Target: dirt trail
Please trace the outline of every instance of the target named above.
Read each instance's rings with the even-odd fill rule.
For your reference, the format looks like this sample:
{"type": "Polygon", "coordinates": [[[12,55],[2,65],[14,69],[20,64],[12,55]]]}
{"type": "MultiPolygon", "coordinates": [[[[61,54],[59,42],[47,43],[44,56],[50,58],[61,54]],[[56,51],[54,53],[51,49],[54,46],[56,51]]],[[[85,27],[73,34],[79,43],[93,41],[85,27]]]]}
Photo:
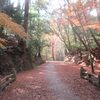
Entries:
{"type": "Polygon", "coordinates": [[[74,65],[66,64],[62,62],[46,62],[46,63],[32,70],[19,73],[17,76],[17,80],[9,86],[5,90],[0,97],[0,100],[100,100],[100,93],[97,92],[99,91],[95,89],[94,86],[91,85],[87,83],[88,82],[81,79],[80,80],[79,73],[79,65],[78,67],[74,65]],[[94,93],[95,95],[91,94],[94,93]],[[90,89],[92,91],[89,91],[90,89]],[[86,91],[87,89],[88,91],[86,91]],[[92,88],[94,89],[91,89],[92,88]],[[89,95],[86,95],[87,94],[89,95]]]}
{"type": "Polygon", "coordinates": [[[48,83],[47,85],[49,86],[47,87],[53,91],[53,94],[51,95],[53,99],[58,100],[80,100],[79,97],[75,96],[75,94],[71,91],[69,86],[67,84],[63,83],[63,82],[57,75],[57,73],[55,69],[54,62],[50,62],[46,67],[46,79],[48,83]]]}

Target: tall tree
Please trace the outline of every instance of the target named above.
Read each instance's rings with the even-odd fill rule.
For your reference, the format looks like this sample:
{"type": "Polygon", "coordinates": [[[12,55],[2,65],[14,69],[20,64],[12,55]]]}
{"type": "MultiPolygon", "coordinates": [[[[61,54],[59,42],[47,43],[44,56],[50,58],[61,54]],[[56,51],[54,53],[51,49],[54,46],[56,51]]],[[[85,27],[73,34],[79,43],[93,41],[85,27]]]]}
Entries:
{"type": "Polygon", "coordinates": [[[21,10],[20,7],[21,9],[20,0],[18,0],[17,9],[20,11],[21,10]]]}
{"type": "Polygon", "coordinates": [[[3,12],[3,8],[5,7],[3,7],[5,3],[5,0],[0,0],[0,12],[3,12]]]}
{"type": "Polygon", "coordinates": [[[23,24],[26,34],[28,31],[28,22],[29,10],[29,6],[30,0],[25,0],[25,7],[24,20],[24,24],[23,24]]]}

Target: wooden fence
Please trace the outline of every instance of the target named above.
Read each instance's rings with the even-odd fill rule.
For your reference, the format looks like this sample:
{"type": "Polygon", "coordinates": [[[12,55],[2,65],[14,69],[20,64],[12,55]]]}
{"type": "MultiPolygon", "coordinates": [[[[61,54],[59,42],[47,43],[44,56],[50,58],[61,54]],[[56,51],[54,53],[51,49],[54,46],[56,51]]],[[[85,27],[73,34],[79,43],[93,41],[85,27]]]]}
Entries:
{"type": "Polygon", "coordinates": [[[6,76],[2,79],[0,81],[0,94],[1,96],[2,91],[11,83],[16,80],[16,70],[13,68],[11,72],[12,73],[6,76]]]}
{"type": "Polygon", "coordinates": [[[80,77],[87,80],[98,88],[100,92],[100,73],[99,75],[95,75],[86,71],[86,69],[85,69],[82,67],[81,66],[80,73],[80,77]]]}

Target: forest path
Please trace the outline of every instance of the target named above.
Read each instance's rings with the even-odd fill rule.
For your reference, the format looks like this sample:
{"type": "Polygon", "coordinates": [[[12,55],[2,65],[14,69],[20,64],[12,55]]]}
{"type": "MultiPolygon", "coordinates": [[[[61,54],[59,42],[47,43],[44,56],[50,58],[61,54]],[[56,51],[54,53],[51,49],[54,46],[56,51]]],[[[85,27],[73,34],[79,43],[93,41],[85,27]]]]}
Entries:
{"type": "Polygon", "coordinates": [[[50,62],[46,67],[45,71],[46,69],[46,77],[47,83],[48,87],[47,85],[48,89],[49,89],[53,91],[52,95],[50,96],[52,97],[51,100],[53,99],[54,100],[80,100],[79,97],[78,97],[71,91],[69,86],[67,84],[63,83],[63,82],[58,76],[56,71],[55,64],[58,62],[50,62]]]}
{"type": "Polygon", "coordinates": [[[79,72],[80,66],[68,63],[61,62],[57,61],[49,61],[45,63],[32,70],[28,71],[23,71],[25,72],[18,73],[17,78],[18,79],[5,89],[0,97],[0,100],[100,100],[100,93],[95,86],[94,86],[87,81],[80,78],[79,72]]]}

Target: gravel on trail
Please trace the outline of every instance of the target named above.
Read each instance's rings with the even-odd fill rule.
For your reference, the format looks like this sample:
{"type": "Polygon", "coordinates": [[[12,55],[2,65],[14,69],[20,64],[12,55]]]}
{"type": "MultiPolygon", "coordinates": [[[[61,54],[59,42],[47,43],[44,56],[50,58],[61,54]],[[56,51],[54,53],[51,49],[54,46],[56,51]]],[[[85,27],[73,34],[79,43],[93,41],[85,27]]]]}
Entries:
{"type": "Polygon", "coordinates": [[[28,71],[26,71],[18,73],[17,78],[17,80],[11,84],[3,91],[1,97],[0,95],[0,100],[100,100],[100,93],[96,87],[91,84],[86,80],[80,78],[80,66],[68,63],[61,62],[57,61],[49,61],[39,66],[32,70],[28,71]]]}
{"type": "Polygon", "coordinates": [[[48,86],[47,87],[54,92],[52,93],[51,98],[52,96],[51,100],[53,99],[56,100],[80,100],[78,96],[77,96],[71,91],[69,86],[67,84],[63,83],[63,81],[58,77],[55,66],[54,67],[54,62],[51,62],[51,64],[50,62],[46,68],[46,79],[48,83],[47,84],[48,86]]]}

